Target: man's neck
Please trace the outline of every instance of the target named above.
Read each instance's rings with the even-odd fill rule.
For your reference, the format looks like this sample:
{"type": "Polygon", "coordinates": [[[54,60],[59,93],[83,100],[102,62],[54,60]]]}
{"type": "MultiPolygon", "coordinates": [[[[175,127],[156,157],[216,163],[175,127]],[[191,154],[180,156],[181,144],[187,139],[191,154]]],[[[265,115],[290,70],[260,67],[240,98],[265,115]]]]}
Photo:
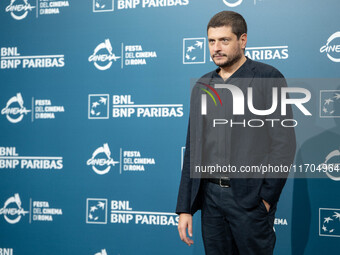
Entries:
{"type": "Polygon", "coordinates": [[[246,62],[247,58],[243,55],[243,57],[242,57],[234,64],[232,66],[220,68],[219,75],[225,80],[226,80],[234,73],[246,62]]]}

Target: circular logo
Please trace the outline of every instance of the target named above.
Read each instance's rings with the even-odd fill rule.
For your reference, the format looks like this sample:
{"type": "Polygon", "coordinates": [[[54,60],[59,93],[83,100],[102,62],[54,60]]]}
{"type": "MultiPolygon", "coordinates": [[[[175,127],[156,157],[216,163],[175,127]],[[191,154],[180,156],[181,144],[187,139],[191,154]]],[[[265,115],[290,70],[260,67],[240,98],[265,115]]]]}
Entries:
{"type": "Polygon", "coordinates": [[[119,57],[112,53],[112,47],[110,42],[109,39],[106,39],[104,43],[100,43],[95,49],[93,54],[88,58],[89,62],[93,62],[95,67],[100,70],[106,70],[110,68],[112,64],[112,61],[116,61],[121,57],[119,57]],[[98,52],[102,50],[106,50],[108,54],[101,54],[98,52]],[[103,63],[102,65],[98,63],[103,63]]]}
{"type": "Polygon", "coordinates": [[[2,109],[1,114],[6,115],[6,118],[12,123],[17,123],[21,121],[23,118],[25,113],[26,116],[27,114],[27,113],[31,111],[26,109],[23,104],[24,104],[24,102],[21,93],[17,93],[17,95],[9,99],[9,100],[6,105],[6,107],[2,109]],[[12,103],[13,105],[17,105],[20,107],[11,107],[12,103]]]}
{"type": "Polygon", "coordinates": [[[328,39],[326,45],[322,46],[320,49],[320,51],[321,53],[326,52],[329,59],[334,62],[340,62],[340,57],[337,58],[331,55],[332,53],[334,56],[334,53],[340,53],[340,44],[337,45],[330,43],[334,40],[338,38],[340,38],[340,31],[338,31],[331,35],[328,39]]]}
{"type": "Polygon", "coordinates": [[[340,181],[340,176],[335,176],[335,173],[339,173],[340,171],[340,163],[336,163],[339,162],[340,151],[338,150],[334,150],[326,156],[326,161],[322,164],[327,167],[326,175],[331,179],[335,181],[340,181]]]}
{"type": "Polygon", "coordinates": [[[19,195],[20,194],[15,194],[14,196],[7,199],[2,209],[0,209],[0,214],[3,214],[6,221],[11,224],[15,224],[15,223],[19,222],[23,214],[24,215],[28,213],[28,212],[24,210],[21,206],[21,201],[19,195]],[[14,206],[12,205],[10,204],[14,204],[14,206]]]}
{"type": "Polygon", "coordinates": [[[235,7],[241,4],[243,0],[237,0],[236,2],[232,3],[229,2],[231,1],[223,0],[224,4],[228,6],[229,7],[235,7]]]}
{"type": "Polygon", "coordinates": [[[24,4],[17,4],[15,5],[16,0],[11,0],[10,5],[9,4],[6,8],[6,12],[11,12],[11,16],[15,19],[17,20],[21,20],[25,18],[27,16],[28,12],[28,11],[32,11],[33,8],[36,8],[28,3],[28,0],[23,0],[24,4]]]}
{"type": "Polygon", "coordinates": [[[110,171],[111,167],[111,165],[114,166],[118,163],[120,163],[118,161],[114,161],[111,157],[111,152],[109,148],[107,143],[106,143],[101,147],[97,148],[93,153],[91,158],[87,161],[87,165],[92,165],[92,168],[94,172],[100,175],[102,175],[106,174],[110,171]],[[100,154],[104,154],[105,156],[104,158],[98,157],[96,157],[100,154]],[[102,169],[98,169],[99,166],[100,168],[104,167],[106,166],[106,168],[102,169]]]}

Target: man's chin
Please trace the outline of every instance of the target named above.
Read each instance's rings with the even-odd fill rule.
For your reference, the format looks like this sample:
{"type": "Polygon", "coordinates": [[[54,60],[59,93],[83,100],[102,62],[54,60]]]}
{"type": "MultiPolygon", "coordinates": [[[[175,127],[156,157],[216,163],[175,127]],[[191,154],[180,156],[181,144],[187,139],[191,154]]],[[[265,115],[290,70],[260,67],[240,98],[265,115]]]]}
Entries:
{"type": "Polygon", "coordinates": [[[214,62],[217,66],[222,68],[227,67],[231,66],[230,65],[228,61],[214,61],[214,62]]]}
{"type": "Polygon", "coordinates": [[[213,61],[215,64],[216,65],[220,67],[224,67],[228,62],[229,61],[223,60],[217,60],[214,58],[213,57],[213,61]]]}

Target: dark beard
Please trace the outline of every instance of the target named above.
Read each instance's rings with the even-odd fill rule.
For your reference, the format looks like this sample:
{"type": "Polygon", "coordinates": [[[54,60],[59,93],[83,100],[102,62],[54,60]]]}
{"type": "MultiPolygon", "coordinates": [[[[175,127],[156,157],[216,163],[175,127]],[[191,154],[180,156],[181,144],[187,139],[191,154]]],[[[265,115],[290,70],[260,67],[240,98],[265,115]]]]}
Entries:
{"type": "Polygon", "coordinates": [[[229,67],[233,65],[241,59],[242,55],[240,54],[237,55],[232,58],[233,59],[228,60],[221,64],[217,65],[218,66],[222,68],[229,67]]]}

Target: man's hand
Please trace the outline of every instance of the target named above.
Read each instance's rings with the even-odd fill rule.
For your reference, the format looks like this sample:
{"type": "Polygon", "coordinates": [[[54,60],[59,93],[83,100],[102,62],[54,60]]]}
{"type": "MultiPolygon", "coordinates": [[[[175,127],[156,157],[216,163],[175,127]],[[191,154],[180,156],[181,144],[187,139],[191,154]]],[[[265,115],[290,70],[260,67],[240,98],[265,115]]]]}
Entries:
{"type": "Polygon", "coordinates": [[[267,210],[268,213],[270,209],[270,204],[266,202],[266,201],[262,199],[263,202],[267,210]]]}
{"type": "Polygon", "coordinates": [[[178,228],[179,233],[181,240],[187,244],[189,246],[190,246],[195,242],[188,237],[186,233],[186,229],[188,229],[188,233],[191,238],[192,236],[192,215],[190,214],[185,213],[181,213],[179,217],[178,228]]]}

